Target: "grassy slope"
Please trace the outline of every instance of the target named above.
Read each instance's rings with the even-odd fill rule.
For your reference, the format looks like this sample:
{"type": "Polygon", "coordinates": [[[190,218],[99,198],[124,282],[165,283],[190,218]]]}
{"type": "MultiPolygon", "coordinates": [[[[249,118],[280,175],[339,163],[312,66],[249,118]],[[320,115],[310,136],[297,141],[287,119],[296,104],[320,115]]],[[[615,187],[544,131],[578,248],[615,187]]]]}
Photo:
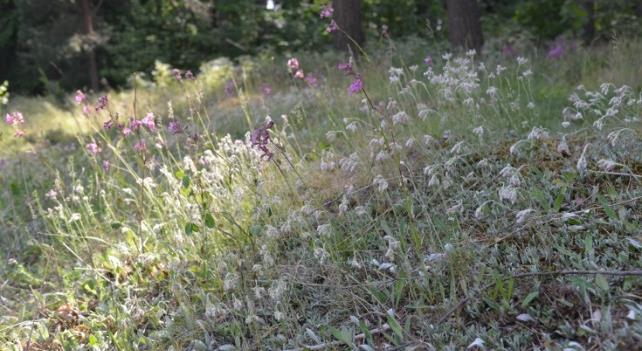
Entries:
{"type": "MultiPolygon", "coordinates": [[[[513,274],[567,270],[640,270],[640,228],[642,163],[639,122],[624,122],[625,118],[640,116],[640,101],[620,108],[601,131],[594,130],[590,113],[566,129],[559,128],[561,113],[577,83],[595,91],[605,81],[633,86],[632,98],[639,98],[642,45],[638,42],[620,42],[617,46],[578,52],[554,62],[535,57],[524,66],[487,55],[485,73],[465,62],[452,63],[448,82],[458,84],[451,102],[443,96],[446,86],[424,79],[425,65],[413,72],[415,45],[388,50],[359,66],[371,104],[345,92],[350,81],[335,70],[336,57],[301,56],[304,69],[325,75],[324,83],[315,90],[289,80],[281,62],[257,62],[233,73],[242,93],[226,98],[221,81],[234,69],[212,69],[193,82],[151,88],[140,82],[134,106],[133,91],[111,93],[109,109],[87,120],[73,106],[55,107],[20,101],[11,107],[28,111],[30,143],[3,138],[3,149],[15,152],[2,164],[1,236],[0,345],[5,349],[74,349],[82,345],[99,349],[205,349],[234,344],[239,349],[285,349],[324,344],[330,349],[402,347],[421,349],[461,349],[479,338],[491,349],[584,347],[595,349],[632,349],[642,341],[641,279],[635,276],[557,275],[503,279],[513,274]],[[116,112],[122,121],[154,111],[157,125],[166,125],[171,118],[180,120],[187,133],[170,135],[165,128],[125,138],[114,130],[72,137],[41,132],[45,119],[91,131],[116,112]],[[238,137],[270,114],[276,121],[271,143],[272,161],[261,160],[257,151],[222,135],[227,131],[238,137]],[[388,67],[406,62],[399,84],[388,82],[388,67]],[[83,145],[94,139],[103,149],[97,157],[86,154],[83,145]],[[258,90],[268,76],[275,92],[266,98],[258,90]],[[476,71],[481,85],[466,92],[466,84],[476,71]],[[509,68],[497,78],[489,77],[497,62],[509,68]],[[602,159],[621,163],[604,174],[602,159]],[[570,156],[557,151],[562,139],[568,142],[570,156]],[[608,133],[626,127],[612,146],[608,133]],[[131,150],[138,141],[146,140],[147,152],[131,150]],[[587,161],[587,174],[576,166],[582,155],[587,161]],[[471,131],[480,125],[486,130],[480,138],[471,131]],[[532,77],[518,78],[529,67],[535,72],[532,77]],[[487,92],[491,86],[498,87],[495,100],[487,92]],[[57,190],[55,199],[42,196],[51,189],[57,190]],[[106,173],[100,166],[105,159],[112,164],[106,173]],[[447,314],[461,300],[464,306],[447,314]]],[[[603,98],[592,105],[604,112],[610,99],[603,98]]],[[[436,57],[436,72],[441,73],[444,62],[436,57]]]]}

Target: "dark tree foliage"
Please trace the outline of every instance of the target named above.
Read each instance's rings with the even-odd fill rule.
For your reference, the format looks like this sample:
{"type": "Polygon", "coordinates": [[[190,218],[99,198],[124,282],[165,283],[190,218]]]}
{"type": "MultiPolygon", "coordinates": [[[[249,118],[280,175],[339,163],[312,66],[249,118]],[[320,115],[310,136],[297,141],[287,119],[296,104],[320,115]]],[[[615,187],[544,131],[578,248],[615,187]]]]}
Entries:
{"type": "MultiPolygon", "coordinates": [[[[327,50],[334,46],[344,50],[353,43],[345,36],[339,37],[326,33],[327,20],[319,18],[319,10],[333,0],[274,0],[276,7],[271,10],[266,9],[266,0],[0,0],[0,81],[9,80],[13,91],[30,94],[49,93],[57,94],[76,89],[118,87],[126,85],[133,72],[151,73],[157,60],[179,68],[196,71],[201,63],[220,56],[235,58],[246,55],[269,55],[294,52],[298,50],[327,50]]],[[[382,31],[394,39],[412,36],[435,39],[434,31],[442,21],[457,45],[478,48],[482,44],[481,27],[488,38],[508,32],[504,29],[527,31],[543,45],[561,36],[581,38],[588,44],[612,38],[616,31],[640,35],[642,0],[335,0],[335,20],[356,42],[376,44],[382,37],[382,31]],[[448,16],[443,3],[449,3],[454,12],[448,16]],[[476,9],[469,4],[478,4],[480,8],[476,9]]]]}
{"type": "Polygon", "coordinates": [[[17,43],[17,37],[19,26],[19,18],[16,6],[14,0],[0,0],[0,83],[9,77],[9,73],[15,60],[17,43]]]}

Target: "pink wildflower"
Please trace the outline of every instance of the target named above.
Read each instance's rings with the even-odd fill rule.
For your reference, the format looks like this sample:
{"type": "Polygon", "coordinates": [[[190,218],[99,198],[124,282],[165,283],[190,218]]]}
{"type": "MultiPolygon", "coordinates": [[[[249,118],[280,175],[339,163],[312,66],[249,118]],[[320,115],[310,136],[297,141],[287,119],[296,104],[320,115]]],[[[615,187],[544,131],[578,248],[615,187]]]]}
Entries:
{"type": "Polygon", "coordinates": [[[258,148],[262,153],[261,158],[265,158],[268,160],[272,159],[273,153],[269,150],[268,146],[270,142],[270,137],[269,130],[274,126],[274,122],[270,120],[263,126],[253,130],[250,136],[250,140],[252,147],[258,148]]]}
{"type": "Polygon", "coordinates": [[[560,58],[564,55],[565,49],[563,44],[561,43],[557,43],[548,51],[547,56],[548,59],[555,60],[560,58]]]}
{"type": "Polygon", "coordinates": [[[313,74],[308,74],[305,78],[305,82],[311,87],[315,88],[318,87],[319,83],[318,77],[313,74]]]}
{"type": "Polygon", "coordinates": [[[77,105],[83,103],[86,98],[86,96],[81,90],[77,90],[75,95],[74,99],[77,105]]]}
{"type": "Polygon", "coordinates": [[[168,125],[168,129],[170,133],[175,135],[176,134],[182,133],[182,128],[179,123],[178,121],[170,121],[168,125]]]}
{"type": "Polygon", "coordinates": [[[354,74],[353,67],[351,62],[346,62],[348,63],[339,63],[337,66],[338,69],[342,71],[347,75],[351,75],[354,74]]]}
{"type": "Polygon", "coordinates": [[[320,13],[320,18],[330,18],[333,16],[333,12],[334,10],[331,4],[326,5],[328,6],[323,7],[320,13]]]}
{"type": "Polygon", "coordinates": [[[108,103],[108,97],[106,96],[101,96],[100,98],[99,96],[97,103],[95,107],[95,110],[98,111],[102,110],[106,108],[108,103]]]}
{"type": "Polygon", "coordinates": [[[15,112],[6,114],[5,118],[5,122],[10,125],[23,124],[24,122],[24,118],[21,112],[15,112]]]}
{"type": "Polygon", "coordinates": [[[143,152],[147,149],[146,144],[144,140],[140,140],[133,146],[135,150],[139,152],[143,152]]]}
{"type": "Polygon", "coordinates": [[[331,20],[331,21],[327,27],[326,30],[326,32],[331,33],[337,31],[339,28],[337,24],[334,20],[331,20]]]}
{"type": "Polygon", "coordinates": [[[140,124],[144,126],[150,130],[151,131],[155,130],[154,114],[153,112],[149,112],[140,122],[140,124]]]}
{"type": "Polygon", "coordinates": [[[91,142],[86,145],[86,148],[88,152],[95,156],[96,155],[102,151],[102,150],[95,142],[91,142]]]}
{"type": "Polygon", "coordinates": [[[14,134],[15,137],[23,137],[25,135],[25,131],[20,129],[16,129],[15,133],[14,134]]]}
{"type": "Polygon", "coordinates": [[[143,125],[142,121],[134,118],[130,118],[130,124],[129,128],[131,128],[131,131],[135,131],[139,129],[141,125],[143,125]]]}
{"type": "Polygon", "coordinates": [[[181,81],[182,79],[182,74],[180,70],[178,69],[174,69],[173,68],[172,73],[177,81],[181,81]]]}
{"type": "Polygon", "coordinates": [[[304,79],[305,75],[303,71],[304,70],[298,70],[294,75],[295,78],[300,79],[304,79]]]}
{"type": "Polygon", "coordinates": [[[348,93],[351,95],[358,93],[363,89],[363,82],[361,78],[360,77],[356,77],[353,81],[348,88],[348,93]]]}
{"type": "Polygon", "coordinates": [[[300,65],[298,59],[296,58],[291,58],[287,61],[287,65],[291,72],[295,72],[295,71],[299,70],[300,65]]]}
{"type": "Polygon", "coordinates": [[[108,172],[110,168],[110,161],[106,160],[103,160],[102,164],[102,168],[104,172],[108,172]]]}

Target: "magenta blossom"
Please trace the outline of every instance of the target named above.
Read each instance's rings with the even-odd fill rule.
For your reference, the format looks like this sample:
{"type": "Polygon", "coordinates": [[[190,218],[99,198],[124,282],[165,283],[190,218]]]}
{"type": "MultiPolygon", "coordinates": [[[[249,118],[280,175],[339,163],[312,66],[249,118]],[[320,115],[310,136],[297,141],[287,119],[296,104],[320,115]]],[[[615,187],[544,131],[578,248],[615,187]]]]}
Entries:
{"type": "Polygon", "coordinates": [[[96,106],[95,105],[95,110],[98,111],[102,110],[106,108],[108,104],[108,97],[106,96],[102,96],[98,98],[96,106]]]}
{"type": "Polygon", "coordinates": [[[82,108],[83,114],[88,115],[90,114],[90,108],[87,104],[83,105],[83,110],[82,108]]]}
{"type": "Polygon", "coordinates": [[[133,147],[134,149],[135,150],[139,152],[144,152],[147,148],[145,141],[141,139],[141,140],[136,143],[133,147]]]}
{"type": "Polygon", "coordinates": [[[264,96],[270,96],[272,93],[272,88],[267,84],[262,84],[261,87],[261,91],[264,96]]]}
{"type": "Polygon", "coordinates": [[[295,78],[299,79],[303,79],[305,78],[305,74],[304,74],[303,70],[297,70],[295,74],[294,75],[295,78]]]}
{"type": "Polygon", "coordinates": [[[153,112],[149,112],[140,122],[140,125],[142,125],[147,128],[151,131],[155,130],[154,114],[153,112]]]}
{"type": "Polygon", "coordinates": [[[299,70],[300,65],[298,59],[296,58],[291,58],[287,61],[287,65],[290,71],[293,72],[299,70]]]}
{"type": "Polygon", "coordinates": [[[172,73],[177,81],[181,81],[182,79],[182,74],[180,70],[175,68],[175,69],[172,70],[172,73]]]}
{"type": "Polygon", "coordinates": [[[192,70],[187,70],[185,74],[185,78],[189,80],[194,80],[195,78],[194,74],[190,71],[192,70]]]}
{"type": "Polygon", "coordinates": [[[363,82],[361,78],[362,77],[356,77],[353,81],[348,88],[348,91],[349,95],[354,95],[352,94],[359,93],[363,88],[363,82]]]}
{"type": "Polygon", "coordinates": [[[75,99],[76,104],[80,104],[84,102],[86,98],[86,96],[81,90],[77,90],[75,94],[74,101],[75,99]]]}
{"type": "Polygon", "coordinates": [[[327,27],[326,30],[326,32],[331,33],[337,31],[339,28],[337,24],[334,20],[331,20],[331,21],[327,27]]]}
{"type": "Polygon", "coordinates": [[[16,111],[11,113],[6,114],[5,118],[5,122],[9,125],[13,125],[22,124],[24,123],[24,118],[21,112],[16,111]]]}
{"type": "Polygon", "coordinates": [[[268,147],[270,140],[269,129],[273,128],[274,122],[270,120],[266,124],[265,126],[256,129],[252,131],[250,137],[251,147],[257,147],[262,153],[261,158],[265,158],[268,160],[272,159],[273,154],[268,147]]]}
{"type": "Polygon", "coordinates": [[[103,160],[102,163],[102,168],[104,172],[108,172],[110,168],[110,161],[106,160],[103,160]]]}
{"type": "Polygon", "coordinates": [[[107,130],[112,129],[110,128],[114,127],[114,120],[112,119],[110,119],[103,123],[103,128],[107,130]]]}
{"type": "Polygon", "coordinates": [[[319,83],[319,80],[317,76],[313,74],[308,74],[305,78],[305,82],[311,87],[315,88],[318,87],[319,83]]]}
{"type": "Polygon", "coordinates": [[[560,58],[564,55],[565,49],[563,44],[561,43],[557,43],[548,51],[547,56],[547,58],[552,60],[556,60],[560,58]]]}
{"type": "Polygon", "coordinates": [[[128,135],[132,134],[132,129],[129,127],[124,127],[122,131],[124,136],[130,136],[128,135]]]}
{"type": "Polygon", "coordinates": [[[424,59],[424,61],[423,61],[426,65],[431,66],[433,65],[433,59],[431,55],[427,55],[424,59]]]}
{"type": "Polygon", "coordinates": [[[95,156],[96,155],[102,151],[102,150],[95,142],[91,142],[86,145],[86,148],[88,152],[95,156]]]}
{"type": "Polygon", "coordinates": [[[168,129],[170,133],[175,135],[181,133],[182,133],[182,128],[179,122],[174,120],[171,120],[168,125],[168,129]]]}
{"type": "Polygon", "coordinates": [[[328,4],[328,5],[322,8],[320,14],[320,18],[331,18],[333,15],[334,10],[331,4],[328,4]]]}
{"type": "Polygon", "coordinates": [[[351,62],[347,62],[349,63],[339,63],[337,66],[338,69],[342,71],[347,75],[350,75],[354,74],[353,67],[351,62]]]}

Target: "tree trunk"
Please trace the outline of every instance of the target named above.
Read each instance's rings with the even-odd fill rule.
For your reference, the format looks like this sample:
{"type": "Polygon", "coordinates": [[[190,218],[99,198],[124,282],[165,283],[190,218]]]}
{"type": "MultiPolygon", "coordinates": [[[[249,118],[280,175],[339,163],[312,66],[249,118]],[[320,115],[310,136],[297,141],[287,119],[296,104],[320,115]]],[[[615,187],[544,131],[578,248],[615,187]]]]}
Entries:
{"type": "MultiPolygon", "coordinates": [[[[99,78],[95,51],[92,43],[88,51],[89,71],[91,83],[91,87],[93,91],[97,91],[99,88],[99,78]]],[[[82,12],[84,21],[85,29],[85,33],[89,39],[94,35],[93,23],[93,16],[91,11],[90,0],[81,0],[82,12]]]]}
{"type": "Polygon", "coordinates": [[[453,47],[460,47],[466,49],[474,49],[479,53],[484,43],[481,25],[481,13],[476,0],[446,0],[448,23],[449,39],[453,47]]]}
{"type": "Polygon", "coordinates": [[[595,0],[581,0],[581,5],[587,13],[587,17],[582,29],[582,34],[583,40],[586,45],[590,45],[595,37],[595,4],[596,6],[595,0]]]}
{"type": "Polygon", "coordinates": [[[358,54],[360,50],[357,45],[361,46],[366,38],[362,26],[362,0],[333,0],[332,5],[334,9],[333,19],[337,24],[340,29],[333,33],[334,44],[337,49],[342,50],[352,50],[353,54],[358,54]]]}

